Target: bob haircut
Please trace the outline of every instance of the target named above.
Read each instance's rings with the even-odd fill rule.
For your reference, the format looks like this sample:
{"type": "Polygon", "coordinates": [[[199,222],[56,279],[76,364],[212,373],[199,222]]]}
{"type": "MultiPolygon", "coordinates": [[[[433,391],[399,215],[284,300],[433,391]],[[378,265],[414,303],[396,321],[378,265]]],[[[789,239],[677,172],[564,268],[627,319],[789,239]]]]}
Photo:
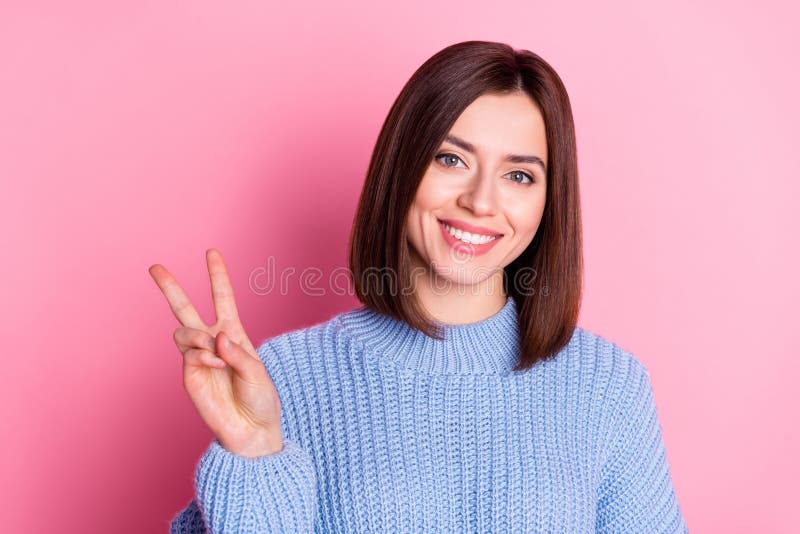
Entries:
{"type": "Polygon", "coordinates": [[[569,342],[577,322],[582,290],[583,266],[576,142],[570,100],[561,79],[550,65],[532,51],[515,49],[504,43],[471,40],[450,45],[433,56],[420,66],[405,85],[390,110],[377,139],[353,221],[349,245],[350,272],[357,298],[370,309],[396,318],[431,337],[442,340],[442,330],[425,312],[413,295],[409,244],[406,232],[407,215],[423,175],[453,124],[468,105],[484,93],[503,94],[525,92],[537,104],[545,121],[548,162],[545,206],[540,225],[530,245],[503,270],[503,288],[514,299],[518,309],[520,354],[513,371],[527,370],[538,361],[552,358],[569,342]]]}

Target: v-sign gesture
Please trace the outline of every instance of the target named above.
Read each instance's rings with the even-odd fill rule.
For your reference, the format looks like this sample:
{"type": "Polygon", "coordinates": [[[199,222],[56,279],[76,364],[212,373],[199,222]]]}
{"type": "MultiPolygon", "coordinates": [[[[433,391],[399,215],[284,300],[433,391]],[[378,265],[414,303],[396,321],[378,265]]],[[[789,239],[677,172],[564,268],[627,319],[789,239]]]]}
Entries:
{"type": "Polygon", "coordinates": [[[209,326],[204,323],[175,278],[160,264],[153,264],[148,271],[166,298],[173,313],[181,325],[174,332],[173,338],[183,357],[183,379],[184,387],[201,417],[225,449],[242,456],[257,457],[278,452],[283,448],[280,427],[280,401],[273,383],[240,322],[231,284],[220,251],[210,248],[206,253],[207,266],[210,277],[216,322],[209,326]]]}

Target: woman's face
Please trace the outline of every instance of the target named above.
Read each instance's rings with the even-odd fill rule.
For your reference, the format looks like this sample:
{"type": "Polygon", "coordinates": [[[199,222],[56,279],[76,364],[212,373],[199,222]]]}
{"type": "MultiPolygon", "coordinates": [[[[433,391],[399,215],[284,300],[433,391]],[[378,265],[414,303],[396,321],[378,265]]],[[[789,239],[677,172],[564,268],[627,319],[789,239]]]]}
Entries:
{"type": "Polygon", "coordinates": [[[457,284],[470,285],[481,283],[491,276],[502,276],[502,270],[524,251],[533,239],[540,223],[545,205],[546,191],[547,146],[544,120],[535,102],[525,93],[504,94],[485,94],[479,97],[462,112],[427,168],[410,209],[406,225],[414,269],[431,267],[435,274],[457,284]]]}

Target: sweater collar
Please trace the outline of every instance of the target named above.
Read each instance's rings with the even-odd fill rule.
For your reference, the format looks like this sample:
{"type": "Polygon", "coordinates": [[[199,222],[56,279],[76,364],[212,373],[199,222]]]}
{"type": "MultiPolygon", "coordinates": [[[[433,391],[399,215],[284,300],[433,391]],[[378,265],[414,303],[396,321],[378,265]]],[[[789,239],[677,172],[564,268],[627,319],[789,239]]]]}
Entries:
{"type": "Polygon", "coordinates": [[[510,372],[516,363],[519,350],[519,337],[517,307],[513,297],[508,296],[505,305],[493,315],[478,322],[455,325],[442,323],[444,339],[438,340],[427,336],[404,322],[364,306],[346,312],[340,317],[344,330],[370,354],[391,359],[402,367],[430,374],[502,374],[510,372]]]}

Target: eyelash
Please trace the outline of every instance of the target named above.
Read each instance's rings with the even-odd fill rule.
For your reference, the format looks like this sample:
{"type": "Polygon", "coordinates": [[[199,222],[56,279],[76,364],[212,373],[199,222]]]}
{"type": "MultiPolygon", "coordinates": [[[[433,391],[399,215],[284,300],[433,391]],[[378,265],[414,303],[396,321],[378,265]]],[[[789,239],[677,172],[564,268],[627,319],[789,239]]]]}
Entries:
{"type": "MultiPolygon", "coordinates": [[[[512,171],[508,174],[517,173],[521,174],[527,177],[531,182],[527,183],[515,180],[510,181],[523,185],[529,185],[535,182],[534,177],[527,173],[522,171],[512,171]]],[[[443,157],[448,156],[456,158],[463,163],[462,159],[454,154],[450,153],[439,153],[433,159],[438,160],[443,157]]],[[[443,165],[449,168],[453,168],[453,166],[447,165],[443,165]]]]}

